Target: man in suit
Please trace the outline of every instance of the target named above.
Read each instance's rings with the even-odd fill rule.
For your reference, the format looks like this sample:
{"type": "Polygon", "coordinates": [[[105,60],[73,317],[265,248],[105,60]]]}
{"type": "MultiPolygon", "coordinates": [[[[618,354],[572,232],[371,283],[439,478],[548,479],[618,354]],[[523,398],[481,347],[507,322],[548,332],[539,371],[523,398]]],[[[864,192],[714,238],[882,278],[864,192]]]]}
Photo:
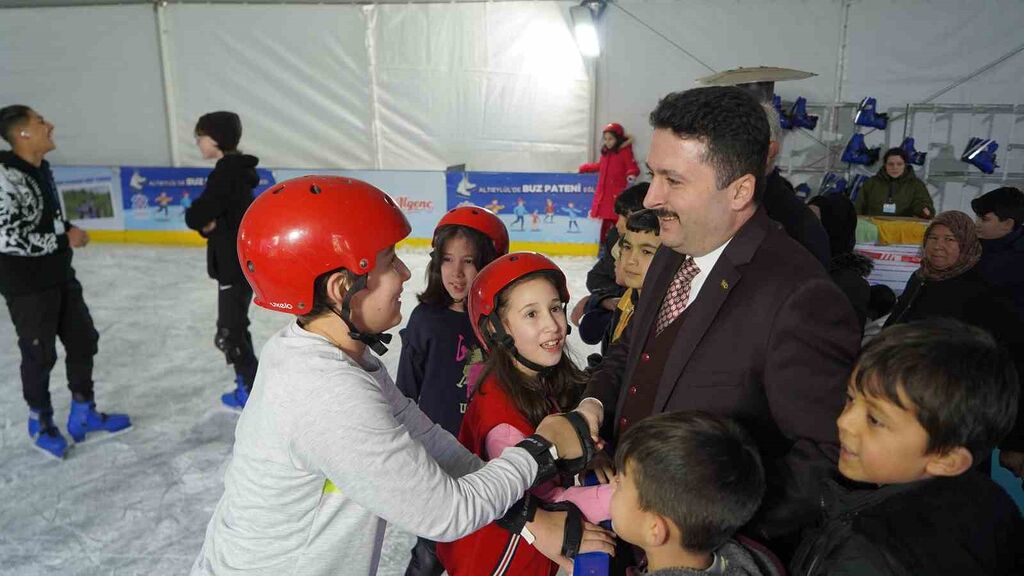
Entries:
{"type": "Polygon", "coordinates": [[[852,307],[812,255],[795,242],[761,207],[764,170],[770,135],[764,111],[752,96],[736,87],[706,87],[665,96],[650,117],[654,132],[647,163],[653,179],[644,205],[659,215],[662,245],[651,264],[631,324],[592,377],[579,408],[596,432],[605,421],[604,436],[612,440],[644,417],[663,412],[701,410],[734,418],[746,427],[758,443],[770,486],[761,510],[746,532],[785,551],[800,528],[815,518],[820,479],[834,471],[838,449],[836,420],[843,406],[845,383],[859,348],[860,332],[852,307]]]}

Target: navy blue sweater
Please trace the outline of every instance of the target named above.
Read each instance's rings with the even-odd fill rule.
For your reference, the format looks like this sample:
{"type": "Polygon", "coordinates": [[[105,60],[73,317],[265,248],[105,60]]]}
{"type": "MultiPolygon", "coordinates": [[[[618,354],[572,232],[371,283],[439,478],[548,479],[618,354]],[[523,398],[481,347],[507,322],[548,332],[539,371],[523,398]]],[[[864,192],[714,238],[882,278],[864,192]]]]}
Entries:
{"type": "Polygon", "coordinates": [[[444,307],[420,303],[413,311],[406,327],[401,331],[402,349],[397,376],[397,387],[408,397],[416,401],[425,414],[452,434],[457,436],[467,401],[466,372],[470,363],[482,361],[482,355],[467,314],[444,307]]]}

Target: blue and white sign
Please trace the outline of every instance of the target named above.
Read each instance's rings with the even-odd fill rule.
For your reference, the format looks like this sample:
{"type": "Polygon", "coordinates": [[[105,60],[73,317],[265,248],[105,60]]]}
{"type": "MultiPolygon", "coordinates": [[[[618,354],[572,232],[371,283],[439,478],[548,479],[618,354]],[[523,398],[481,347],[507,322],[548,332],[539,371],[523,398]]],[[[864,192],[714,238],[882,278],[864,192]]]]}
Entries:
{"type": "MultiPolygon", "coordinates": [[[[124,222],[125,230],[185,230],[184,213],[194,200],[202,194],[206,184],[206,180],[212,169],[208,168],[178,168],[132,167],[120,167],[124,222]]],[[[274,177],[269,170],[257,169],[261,181],[253,193],[257,194],[274,184],[274,177]]]]}
{"type": "Polygon", "coordinates": [[[506,224],[512,241],[535,242],[581,243],[592,244],[597,242],[600,225],[599,220],[587,218],[596,187],[597,174],[462,172],[448,172],[446,176],[449,208],[467,204],[479,205],[498,215],[506,224]]]}

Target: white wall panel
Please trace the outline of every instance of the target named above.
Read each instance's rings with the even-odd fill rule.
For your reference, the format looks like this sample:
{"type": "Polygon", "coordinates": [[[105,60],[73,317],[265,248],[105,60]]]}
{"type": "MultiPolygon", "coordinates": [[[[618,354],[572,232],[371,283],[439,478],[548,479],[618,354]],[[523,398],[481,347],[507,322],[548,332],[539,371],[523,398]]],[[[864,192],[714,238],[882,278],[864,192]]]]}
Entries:
{"type": "Polygon", "coordinates": [[[52,163],[86,165],[135,164],[163,165],[170,162],[162,83],[152,6],[92,7],[0,10],[0,107],[17,103],[29,105],[55,124],[55,141],[58,148],[47,157],[52,163]]]}

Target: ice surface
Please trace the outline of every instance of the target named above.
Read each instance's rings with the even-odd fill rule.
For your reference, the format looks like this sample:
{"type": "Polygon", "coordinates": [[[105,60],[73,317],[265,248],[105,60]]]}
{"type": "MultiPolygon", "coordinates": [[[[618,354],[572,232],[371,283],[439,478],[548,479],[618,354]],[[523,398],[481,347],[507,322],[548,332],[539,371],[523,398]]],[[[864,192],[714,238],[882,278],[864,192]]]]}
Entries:
{"type": "MultiPolygon", "coordinates": [[[[95,374],[98,409],[130,413],[135,427],[125,435],[75,446],[63,463],[45,456],[33,448],[26,431],[27,408],[22,399],[16,338],[6,307],[0,307],[0,575],[185,575],[200,548],[207,523],[223,489],[222,478],[231,449],[237,416],[219,408],[219,395],[232,387],[233,374],[213,344],[217,285],[207,277],[204,249],[94,244],[75,253],[75,267],[101,339],[95,374]]],[[[379,575],[403,575],[413,537],[398,530],[389,530],[379,575]]],[[[414,295],[423,289],[427,252],[403,249],[400,253],[413,272],[402,301],[406,318],[416,303],[414,295]]],[[[252,333],[257,348],[292,317],[251,307],[252,333]]],[[[61,352],[51,383],[56,419],[63,431],[70,402],[61,352]]],[[[574,299],[585,294],[585,277],[593,258],[554,258],[566,273],[574,299]]],[[[395,339],[383,361],[394,375],[401,345],[395,329],[395,339]]],[[[574,332],[569,338],[580,364],[594,348],[583,344],[574,332]]]]}

